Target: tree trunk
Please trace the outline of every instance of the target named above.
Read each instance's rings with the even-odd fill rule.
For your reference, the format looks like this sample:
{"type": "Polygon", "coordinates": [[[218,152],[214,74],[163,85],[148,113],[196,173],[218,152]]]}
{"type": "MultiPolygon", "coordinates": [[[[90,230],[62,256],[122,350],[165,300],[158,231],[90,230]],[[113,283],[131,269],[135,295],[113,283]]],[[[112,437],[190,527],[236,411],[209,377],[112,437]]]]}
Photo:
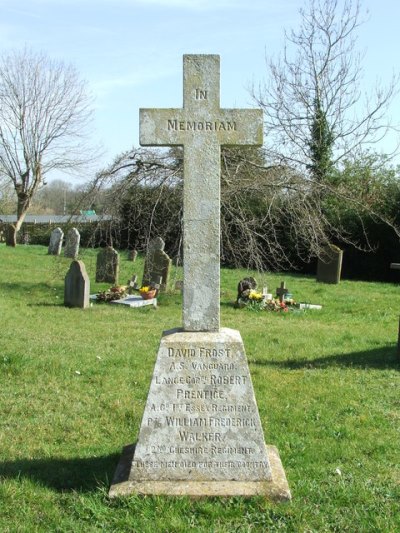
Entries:
{"type": "Polygon", "coordinates": [[[5,233],[6,245],[9,246],[15,247],[16,245],[16,238],[17,234],[15,226],[16,225],[10,224],[6,226],[5,233]]]}
{"type": "Polygon", "coordinates": [[[20,229],[24,220],[30,205],[31,197],[28,193],[22,192],[17,192],[17,220],[15,224],[9,224],[6,231],[6,245],[9,246],[15,247],[17,243],[17,236],[20,229]]]}

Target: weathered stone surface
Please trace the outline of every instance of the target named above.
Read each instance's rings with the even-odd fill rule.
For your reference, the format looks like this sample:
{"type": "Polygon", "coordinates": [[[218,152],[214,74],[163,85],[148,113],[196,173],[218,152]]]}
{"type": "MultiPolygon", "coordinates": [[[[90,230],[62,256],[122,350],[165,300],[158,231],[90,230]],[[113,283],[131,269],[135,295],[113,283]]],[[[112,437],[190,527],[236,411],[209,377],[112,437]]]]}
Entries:
{"type": "Polygon", "coordinates": [[[65,278],[64,295],[64,305],[68,307],[74,307],[85,308],[89,307],[90,289],[90,281],[86,271],[85,264],[81,261],[73,261],[70,266],[65,278]]]}
{"type": "Polygon", "coordinates": [[[337,284],[340,282],[342,264],[343,252],[341,249],[334,245],[327,245],[323,250],[322,254],[318,260],[317,269],[317,281],[326,283],[337,284]]]}
{"type": "Polygon", "coordinates": [[[66,238],[65,248],[64,252],[64,256],[69,258],[76,259],[79,253],[80,235],[79,231],[75,228],[71,228],[68,232],[66,238]]]}
{"type": "Polygon", "coordinates": [[[267,454],[270,462],[272,479],[268,481],[193,481],[189,480],[169,481],[129,481],[130,470],[135,450],[135,445],[130,445],[125,447],[117,468],[109,494],[111,498],[130,495],[130,494],[151,495],[188,496],[196,498],[212,496],[229,497],[239,496],[243,497],[258,496],[263,496],[272,501],[282,502],[291,500],[291,494],[286,477],[277,448],[270,445],[266,446],[267,454]]]}
{"type": "Polygon", "coordinates": [[[165,243],[162,238],[158,237],[150,241],[148,248],[145,261],[142,283],[142,286],[147,286],[152,282],[160,285],[160,290],[161,292],[165,291],[168,285],[171,264],[171,260],[168,255],[164,251],[165,243]]]}
{"type": "MultiPolygon", "coordinates": [[[[162,339],[136,446],[127,477],[126,464],[118,469],[110,495],[121,493],[121,484],[130,492],[147,493],[157,487],[157,493],[167,493],[171,488],[171,481],[179,482],[173,493],[180,494],[190,487],[188,494],[199,495],[238,494],[268,494],[273,484],[283,484],[282,475],[274,477],[264,438],[242,339],[238,331],[224,328],[219,332],[199,333],[178,331],[166,332],[162,339]],[[226,482],[237,482],[235,487],[226,482]]],[[[290,495],[287,489],[282,491],[287,499],[290,495]]]]}
{"type": "Polygon", "coordinates": [[[119,272],[119,254],[112,246],[108,246],[100,250],[97,255],[96,264],[96,282],[105,282],[110,283],[115,285],[118,284],[119,272]]]}
{"type": "Polygon", "coordinates": [[[257,286],[257,283],[254,277],[246,277],[239,281],[237,291],[238,291],[237,298],[236,302],[238,303],[241,298],[247,298],[249,295],[251,290],[255,290],[257,286]]]}
{"type": "Polygon", "coordinates": [[[242,340],[239,331],[219,328],[220,279],[219,275],[220,219],[220,145],[262,144],[262,112],[258,110],[225,110],[219,108],[219,56],[184,56],[184,109],[141,110],[141,145],[184,145],[184,282],[183,329],[166,332],[162,338],[141,425],[137,445],[126,447],[109,494],[113,496],[132,493],[205,496],[262,494],[272,499],[286,500],[291,498],[277,449],[266,446],[242,340]]]}
{"type": "Polygon", "coordinates": [[[138,254],[137,250],[133,249],[128,251],[128,260],[134,262],[135,262],[138,254]]]}
{"type": "Polygon", "coordinates": [[[180,332],[167,332],[162,338],[141,426],[130,479],[141,480],[155,479],[160,480],[267,480],[271,478],[270,467],[265,448],[264,438],[242,341],[238,331],[223,329],[219,332],[202,333],[180,332]]]}
{"type": "Polygon", "coordinates": [[[57,226],[52,232],[50,237],[50,241],[48,249],[48,254],[51,255],[60,255],[62,247],[62,245],[64,234],[61,228],[57,226]]]}
{"type": "Polygon", "coordinates": [[[220,145],[262,145],[263,124],[262,111],[258,109],[220,109],[220,58],[216,55],[185,55],[183,59],[184,100],[182,109],[140,109],[140,143],[144,146],[184,146],[184,266],[183,327],[185,331],[218,331],[220,323],[220,309],[219,305],[220,291],[220,145]]]}

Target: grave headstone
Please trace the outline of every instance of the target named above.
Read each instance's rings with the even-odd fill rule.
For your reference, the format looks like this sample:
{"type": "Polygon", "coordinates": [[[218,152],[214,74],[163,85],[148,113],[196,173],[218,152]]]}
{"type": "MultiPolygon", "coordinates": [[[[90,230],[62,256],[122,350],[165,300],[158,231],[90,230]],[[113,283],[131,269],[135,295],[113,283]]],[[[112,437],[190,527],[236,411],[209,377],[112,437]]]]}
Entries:
{"type": "Polygon", "coordinates": [[[331,244],[324,247],[318,259],[317,270],[317,281],[327,283],[336,284],[340,283],[343,254],[343,250],[336,246],[331,244]]]}
{"type": "Polygon", "coordinates": [[[106,282],[114,285],[118,284],[119,272],[119,255],[117,251],[111,246],[107,246],[106,248],[102,248],[97,254],[96,267],[96,282],[106,282]]]}
{"type": "Polygon", "coordinates": [[[66,236],[65,247],[64,252],[64,256],[74,259],[78,257],[79,253],[80,235],[79,231],[75,228],[71,228],[68,232],[66,236]]]}
{"type": "Polygon", "coordinates": [[[68,307],[72,307],[85,308],[89,307],[90,287],[90,281],[83,262],[75,260],[71,264],[65,278],[64,293],[64,305],[68,307]]]}
{"type": "MultiPolygon", "coordinates": [[[[400,317],[399,319],[398,333],[397,350],[397,355],[400,359],[400,317]]],[[[393,262],[391,263],[390,264],[390,268],[396,270],[400,270],[400,263],[397,263],[393,262]]]]}
{"type": "Polygon", "coordinates": [[[205,496],[254,495],[258,494],[281,500],[290,499],[290,493],[276,447],[265,445],[261,424],[241,335],[238,331],[219,327],[219,287],[220,145],[262,144],[262,110],[219,109],[219,55],[184,55],[184,104],[183,109],[140,110],[140,141],[142,145],[184,145],[184,285],[183,328],[164,332],[161,342],[136,445],[126,447],[118,467],[109,493],[110,497],[132,493],[205,496]]]}
{"type": "Polygon", "coordinates": [[[237,301],[238,303],[241,298],[247,298],[249,295],[251,290],[255,290],[257,286],[257,283],[254,277],[246,277],[239,281],[237,289],[237,301]]]}
{"type": "Polygon", "coordinates": [[[134,262],[135,262],[138,254],[137,250],[133,249],[128,251],[128,260],[134,262]]]}
{"type": "Polygon", "coordinates": [[[149,286],[153,281],[157,283],[157,279],[161,278],[160,287],[161,292],[165,291],[168,285],[170,268],[171,266],[171,260],[167,254],[164,251],[165,244],[162,238],[158,237],[150,241],[146,255],[142,282],[142,286],[149,286]]]}
{"type": "Polygon", "coordinates": [[[61,252],[64,234],[64,233],[60,227],[58,227],[53,230],[51,234],[50,239],[48,250],[48,254],[50,255],[54,255],[58,256],[61,252]]]}
{"type": "Polygon", "coordinates": [[[183,280],[176,280],[175,283],[175,290],[181,291],[182,293],[183,289],[183,280]]]}

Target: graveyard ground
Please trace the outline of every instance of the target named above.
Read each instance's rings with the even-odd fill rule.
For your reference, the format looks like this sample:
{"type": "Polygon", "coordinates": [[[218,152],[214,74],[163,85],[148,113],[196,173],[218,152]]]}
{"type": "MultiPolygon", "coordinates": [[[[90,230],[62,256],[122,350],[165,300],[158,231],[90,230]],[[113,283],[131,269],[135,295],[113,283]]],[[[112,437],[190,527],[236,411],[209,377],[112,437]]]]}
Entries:
{"type": "MultiPolygon", "coordinates": [[[[159,308],[132,309],[108,304],[95,304],[85,311],[63,307],[63,280],[71,260],[48,256],[45,246],[20,246],[12,250],[0,244],[0,532],[70,531],[163,532],[331,531],[386,532],[400,531],[400,373],[396,350],[400,295],[400,285],[344,281],[338,286],[318,284],[314,278],[287,274],[255,275],[260,284],[274,290],[284,279],[295,299],[323,305],[323,310],[281,314],[234,309],[237,282],[250,272],[222,269],[222,326],[240,329],[246,350],[267,443],[278,446],[293,496],[291,504],[270,504],[262,498],[200,499],[157,497],[138,497],[109,501],[107,493],[122,447],[136,439],[162,330],[181,325],[181,295],[175,291],[159,297],[159,308]]],[[[83,249],[81,256],[92,282],[92,293],[108,286],[94,283],[96,251],[83,249]]],[[[132,264],[122,252],[120,283],[142,271],[142,257],[132,264]]],[[[171,284],[181,275],[174,269],[171,284]]]]}

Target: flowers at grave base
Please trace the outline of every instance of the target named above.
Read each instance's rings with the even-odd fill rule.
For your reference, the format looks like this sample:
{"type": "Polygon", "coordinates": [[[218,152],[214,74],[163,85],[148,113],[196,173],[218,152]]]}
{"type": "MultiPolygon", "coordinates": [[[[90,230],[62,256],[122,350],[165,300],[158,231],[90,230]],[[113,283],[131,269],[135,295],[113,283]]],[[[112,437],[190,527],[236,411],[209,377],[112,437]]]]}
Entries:
{"type": "Polygon", "coordinates": [[[249,294],[248,295],[248,299],[254,301],[260,301],[264,299],[264,298],[263,294],[258,292],[254,290],[250,290],[249,294]]]}
{"type": "Polygon", "coordinates": [[[257,311],[262,311],[279,312],[286,313],[290,310],[294,309],[296,305],[295,301],[292,299],[285,301],[281,302],[278,298],[266,299],[263,294],[257,293],[252,296],[250,292],[248,296],[240,298],[236,304],[237,307],[241,308],[245,307],[250,310],[257,311]]]}
{"type": "Polygon", "coordinates": [[[288,312],[289,308],[287,304],[288,303],[284,301],[282,302],[278,299],[280,298],[274,298],[276,299],[266,300],[265,305],[265,310],[277,312],[288,312]]]}
{"type": "Polygon", "coordinates": [[[154,298],[156,295],[156,290],[154,287],[150,286],[144,286],[139,289],[139,292],[141,297],[146,300],[154,298]]]}
{"type": "Polygon", "coordinates": [[[107,302],[121,299],[127,296],[128,286],[122,285],[117,285],[119,286],[114,286],[105,291],[100,291],[102,292],[97,293],[96,297],[98,301],[105,301],[107,302]]]}

